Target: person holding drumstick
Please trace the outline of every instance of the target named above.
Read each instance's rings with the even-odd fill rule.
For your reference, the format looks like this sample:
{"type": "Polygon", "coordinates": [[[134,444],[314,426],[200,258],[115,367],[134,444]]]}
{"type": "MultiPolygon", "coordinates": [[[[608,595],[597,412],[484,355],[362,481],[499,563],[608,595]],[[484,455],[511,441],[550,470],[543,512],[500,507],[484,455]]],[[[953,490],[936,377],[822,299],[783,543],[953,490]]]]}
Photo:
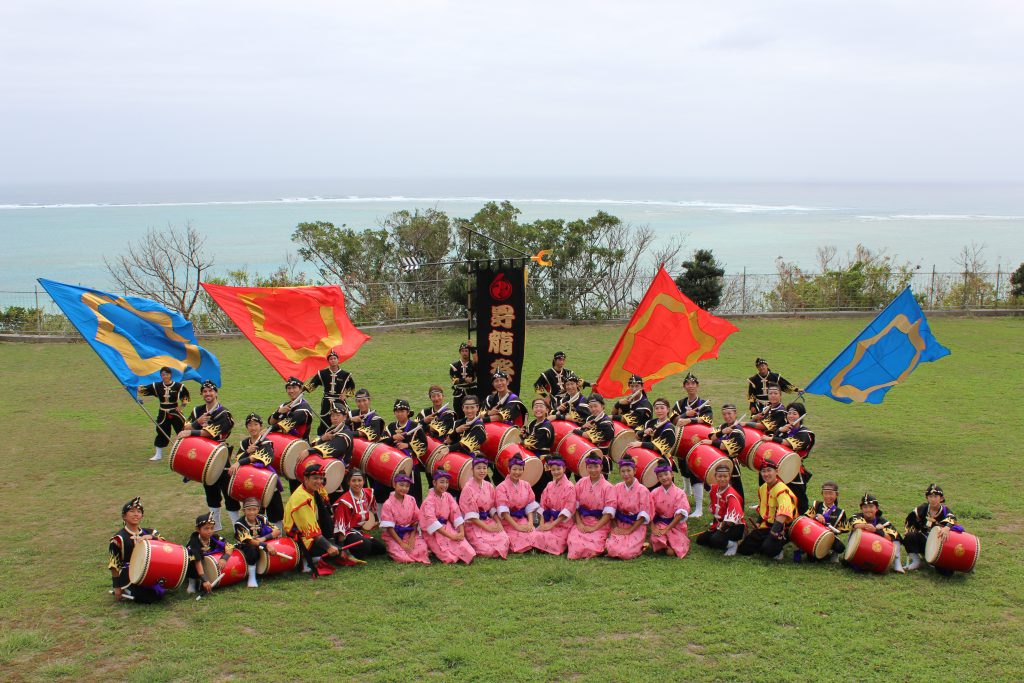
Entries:
{"type": "Polygon", "coordinates": [[[892,541],[895,550],[892,571],[899,573],[904,573],[900,555],[901,536],[891,522],[884,517],[879,505],[878,499],[872,493],[865,493],[860,502],[860,513],[853,516],[850,520],[851,530],[859,529],[867,533],[873,533],[887,538],[892,541]]]}
{"type": "Polygon", "coordinates": [[[428,390],[428,397],[432,405],[420,411],[417,418],[430,437],[439,440],[444,440],[453,429],[458,418],[456,413],[444,400],[444,390],[438,385],[431,385],[428,390]]]}
{"type": "Polygon", "coordinates": [[[465,396],[462,407],[465,414],[465,418],[456,422],[452,431],[447,435],[448,445],[451,450],[460,452],[470,456],[478,454],[486,440],[487,436],[483,421],[478,415],[479,401],[475,396],[465,396]]]}
{"type": "Polygon", "coordinates": [[[551,397],[556,419],[571,421],[581,426],[591,414],[586,399],[580,392],[580,380],[574,373],[569,373],[564,379],[565,393],[551,397]]]}
{"type": "Polygon", "coordinates": [[[787,405],[786,423],[780,427],[772,438],[773,442],[787,445],[801,456],[801,465],[799,475],[787,484],[796,497],[798,514],[802,514],[807,510],[808,502],[806,491],[806,487],[812,475],[803,465],[804,460],[808,457],[815,443],[815,435],[806,425],[806,409],[803,403],[794,402],[787,405]]]}
{"type": "Polygon", "coordinates": [[[767,457],[762,465],[760,472],[764,482],[758,489],[759,501],[757,510],[761,520],[756,529],[750,532],[738,546],[738,552],[742,555],[752,555],[756,553],[779,560],[783,559],[784,547],[788,540],[787,531],[790,524],[797,515],[795,497],[788,487],[778,477],[778,465],[772,457],[767,457]]]}
{"type": "Polygon", "coordinates": [[[236,542],[236,549],[240,551],[245,558],[247,567],[248,579],[247,586],[253,588],[258,587],[256,575],[256,566],[259,556],[259,551],[266,548],[266,541],[280,537],[281,533],[277,527],[271,524],[266,516],[259,514],[260,502],[256,497],[249,497],[243,503],[243,516],[234,525],[234,530],[236,542]]]}
{"type": "Polygon", "coordinates": [[[519,397],[508,390],[509,378],[505,371],[499,370],[492,375],[492,384],[494,391],[485,398],[484,402],[482,420],[486,423],[490,422],[503,423],[522,427],[527,410],[519,397]]]}
{"type": "Polygon", "coordinates": [[[311,464],[304,467],[302,485],[294,491],[285,505],[284,518],[284,532],[295,541],[301,550],[305,562],[314,579],[320,575],[331,575],[334,571],[323,558],[341,559],[348,564],[354,564],[350,554],[339,549],[323,532],[324,528],[333,529],[333,517],[324,487],[325,478],[322,467],[318,464],[311,464]]]}
{"type": "MultiPolygon", "coordinates": [[[[912,510],[906,517],[904,543],[908,552],[908,564],[903,568],[909,571],[918,569],[921,565],[921,557],[925,550],[928,537],[933,528],[938,528],[943,542],[951,529],[962,533],[965,529],[959,524],[955,516],[946,505],[943,491],[937,484],[931,483],[925,491],[926,502],[912,510]]],[[[939,573],[952,573],[952,572],[939,569],[939,573]]]]}
{"type": "Polygon", "coordinates": [[[742,498],[730,484],[730,467],[723,463],[715,467],[715,485],[712,486],[710,499],[711,503],[712,522],[707,530],[697,535],[695,541],[699,545],[725,551],[724,556],[734,556],[743,537],[745,526],[742,498]]]}
{"type": "MultiPolygon", "coordinates": [[[[714,446],[729,456],[733,464],[730,485],[739,496],[741,507],[745,496],[742,482],[740,456],[746,444],[745,435],[741,427],[737,422],[737,409],[735,404],[728,403],[721,406],[723,423],[705,439],[701,441],[702,444],[714,446]]],[[[694,491],[696,506],[699,510],[700,504],[696,485],[694,491]]],[[[691,517],[697,517],[696,511],[691,517]]],[[[701,494],[704,489],[701,485],[701,494]]]]}
{"type": "Polygon", "coordinates": [[[652,418],[652,407],[644,388],[643,378],[634,374],[628,378],[628,387],[631,394],[619,400],[613,406],[614,420],[625,424],[634,429],[642,429],[644,424],[652,418]]]}
{"type": "MultiPolygon", "coordinates": [[[[528,450],[544,462],[554,446],[554,429],[548,417],[548,405],[543,398],[538,397],[533,400],[532,407],[534,418],[523,429],[521,433],[522,446],[528,450]]],[[[545,466],[541,476],[533,487],[535,498],[542,493],[544,488],[552,479],[550,474],[545,466]]]]}
{"type": "Polygon", "coordinates": [[[697,377],[691,373],[687,373],[683,381],[683,386],[687,396],[678,400],[672,407],[671,414],[674,423],[680,427],[688,425],[702,424],[713,425],[713,409],[711,403],[698,395],[699,381],[697,377]]]}
{"type": "Polygon", "coordinates": [[[759,357],[755,361],[756,373],[748,379],[747,393],[749,405],[749,411],[752,416],[761,412],[766,403],[770,402],[770,394],[769,390],[772,385],[779,387],[781,391],[789,393],[802,391],[779,374],[770,370],[767,360],[759,357]]]}
{"type": "Polygon", "coordinates": [[[605,400],[600,394],[592,393],[588,398],[588,407],[590,414],[579,428],[572,430],[574,434],[584,436],[596,446],[602,450],[604,457],[604,463],[601,470],[606,474],[610,472],[609,458],[609,448],[615,435],[613,419],[604,412],[605,400]]]}
{"type": "MultiPolygon", "coordinates": [[[[250,413],[245,419],[245,427],[249,435],[240,442],[240,449],[235,461],[228,469],[229,478],[234,475],[241,466],[250,465],[276,473],[272,465],[274,456],[274,444],[266,438],[266,433],[263,429],[263,420],[257,413],[250,413]]],[[[279,478],[276,489],[266,510],[266,514],[278,528],[282,528],[283,508],[283,500],[281,494],[283,488],[279,478]]]]}
{"type": "MultiPolygon", "coordinates": [[[[201,386],[201,393],[204,403],[194,407],[189,419],[178,433],[177,438],[188,436],[201,436],[223,443],[227,441],[235,424],[232,415],[218,400],[219,388],[214,382],[206,379],[201,386]]],[[[237,521],[241,504],[228,495],[230,476],[225,468],[216,484],[210,485],[204,484],[207,505],[214,520],[214,530],[221,530],[221,504],[223,499],[231,517],[232,522],[237,521]]]]}
{"type": "Polygon", "coordinates": [[[427,442],[426,435],[421,424],[410,419],[411,409],[409,402],[404,399],[397,399],[394,404],[393,409],[395,420],[386,426],[382,435],[381,441],[394,447],[413,459],[414,464],[412,474],[413,484],[410,492],[419,504],[423,497],[423,490],[421,482],[421,475],[425,472],[420,462],[427,451],[427,442]]]}
{"type": "Polygon", "coordinates": [[[354,377],[348,372],[340,367],[338,354],[332,349],[327,355],[328,367],[320,370],[303,384],[302,391],[310,393],[318,387],[323,387],[323,393],[319,415],[320,421],[317,430],[318,437],[322,435],[330,428],[330,410],[335,401],[345,402],[351,396],[355,389],[354,377]]]}
{"type": "Polygon", "coordinates": [[[675,450],[676,444],[676,434],[674,426],[670,419],[670,405],[668,400],[664,398],[657,398],[653,405],[654,417],[637,428],[637,433],[641,440],[632,442],[629,447],[639,447],[658,452],[663,458],[671,458],[675,450]]]}
{"type": "Polygon", "coordinates": [[[153,603],[162,599],[165,592],[161,585],[151,588],[131,585],[129,578],[129,564],[136,542],[146,540],[164,540],[157,530],[140,526],[144,513],[141,498],[137,496],[123,505],[122,510],[123,527],[110,539],[108,567],[111,571],[113,594],[116,601],[129,600],[140,603],[153,603]]]}
{"type": "Polygon", "coordinates": [[[477,389],[476,348],[468,342],[463,342],[459,348],[459,359],[450,364],[449,371],[453,392],[453,406],[459,420],[465,417],[462,406],[465,398],[469,396],[476,396],[477,389]]]}
{"type": "Polygon", "coordinates": [[[767,390],[767,403],[761,405],[759,411],[750,413],[751,421],[745,422],[744,426],[758,430],[770,435],[774,435],[778,429],[786,423],[787,411],[781,400],[781,390],[778,384],[770,384],[767,390]]]}
{"type": "Polygon", "coordinates": [[[172,371],[170,367],[163,366],[159,373],[161,381],[137,387],[138,396],[152,396],[157,398],[159,402],[159,410],[156,422],[156,433],[154,443],[155,451],[150,461],[160,461],[163,456],[163,450],[170,442],[172,432],[179,431],[183,427],[184,419],[181,409],[188,405],[190,401],[190,393],[183,383],[172,381],[172,371]]]}
{"type": "MultiPolygon", "coordinates": [[[[805,514],[828,527],[834,532],[836,537],[833,543],[831,551],[832,562],[838,563],[842,557],[845,546],[839,538],[840,534],[850,532],[850,523],[843,508],[839,507],[838,494],[839,490],[837,482],[829,480],[823,483],[821,490],[822,500],[813,502],[807,509],[805,514]]],[[[812,555],[803,555],[802,551],[798,550],[794,552],[794,561],[801,562],[801,556],[809,562],[813,562],[817,559],[812,555]]]]}
{"type": "Polygon", "coordinates": [[[195,530],[191,535],[186,544],[189,555],[189,564],[187,572],[188,582],[187,593],[193,594],[200,590],[211,592],[213,588],[212,578],[205,575],[203,564],[203,559],[207,556],[217,553],[222,553],[217,562],[218,568],[222,573],[231,555],[234,547],[222,536],[215,533],[215,521],[212,513],[197,516],[195,523],[195,530]]]}

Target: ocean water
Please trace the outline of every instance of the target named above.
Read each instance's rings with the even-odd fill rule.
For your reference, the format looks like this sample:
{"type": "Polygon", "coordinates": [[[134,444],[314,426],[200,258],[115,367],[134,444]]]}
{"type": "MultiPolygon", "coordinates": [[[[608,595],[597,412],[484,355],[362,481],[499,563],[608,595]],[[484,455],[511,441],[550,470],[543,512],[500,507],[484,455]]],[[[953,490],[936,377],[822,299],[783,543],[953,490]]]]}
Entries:
{"type": "Polygon", "coordinates": [[[103,261],[152,228],[190,223],[207,236],[206,248],[215,257],[215,274],[242,266],[259,273],[273,270],[297,249],[289,238],[298,222],[324,220],[356,228],[375,227],[383,216],[400,209],[437,208],[453,216],[470,216],[487,201],[507,199],[521,209],[523,222],[544,218],[583,218],[603,210],[631,223],[651,226],[658,240],[683,240],[686,253],[698,248],[711,249],[728,272],[773,273],[777,257],[813,270],[819,246],[835,246],[842,255],[860,245],[883,250],[926,271],[956,272],[958,255],[965,245],[979,244],[990,271],[1014,269],[1024,260],[1024,187],[1017,185],[927,185],[708,183],[682,183],[660,180],[432,180],[396,179],[352,181],[285,181],[0,187],[0,292],[31,292],[37,276],[103,288],[112,284],[103,261]]]}

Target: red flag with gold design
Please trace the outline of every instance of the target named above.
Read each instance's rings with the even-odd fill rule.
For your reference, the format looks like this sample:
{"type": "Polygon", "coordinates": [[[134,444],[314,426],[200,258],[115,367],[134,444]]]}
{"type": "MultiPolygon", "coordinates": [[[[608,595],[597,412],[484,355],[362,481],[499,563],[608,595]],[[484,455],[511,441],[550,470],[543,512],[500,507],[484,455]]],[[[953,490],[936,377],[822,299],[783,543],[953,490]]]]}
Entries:
{"type": "Polygon", "coordinates": [[[643,378],[645,391],[666,377],[686,370],[700,360],[717,357],[720,346],[737,328],[726,320],[715,316],[698,306],[681,292],[667,272],[661,267],[619,340],[594,387],[595,391],[610,398],[628,394],[628,379],[633,373],[643,378]]]}
{"type": "Polygon", "coordinates": [[[371,338],[355,327],[347,316],[343,291],[337,286],[271,287],[236,287],[202,283],[203,287],[279,374],[284,378],[293,376],[305,380],[327,365],[326,355],[333,349],[342,362],[353,356],[364,342],[371,338]]]}

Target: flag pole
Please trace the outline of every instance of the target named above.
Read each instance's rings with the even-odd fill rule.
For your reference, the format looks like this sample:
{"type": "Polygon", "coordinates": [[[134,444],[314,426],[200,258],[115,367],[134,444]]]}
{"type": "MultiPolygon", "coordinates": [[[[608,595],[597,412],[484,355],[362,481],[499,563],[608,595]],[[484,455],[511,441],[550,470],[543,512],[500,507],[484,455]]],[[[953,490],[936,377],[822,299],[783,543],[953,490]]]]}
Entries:
{"type": "Polygon", "coordinates": [[[170,436],[158,423],[152,416],[151,414],[145,406],[142,401],[135,397],[132,397],[132,393],[128,386],[121,385],[132,399],[135,404],[138,405],[158,430],[168,441],[172,440],[170,436]]]}

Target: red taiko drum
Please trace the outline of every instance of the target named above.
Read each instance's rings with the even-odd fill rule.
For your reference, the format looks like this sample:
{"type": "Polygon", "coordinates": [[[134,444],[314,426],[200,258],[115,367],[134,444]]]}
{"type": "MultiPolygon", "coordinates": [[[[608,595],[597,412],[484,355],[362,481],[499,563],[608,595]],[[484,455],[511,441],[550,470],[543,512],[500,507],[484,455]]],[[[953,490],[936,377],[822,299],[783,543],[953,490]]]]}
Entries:
{"type": "Polygon", "coordinates": [[[766,458],[772,457],[778,466],[778,476],[780,480],[787,484],[799,475],[801,466],[801,457],[785,444],[778,444],[762,436],[762,440],[755,444],[753,448],[749,451],[746,460],[747,467],[759,472],[766,458]]]}
{"type": "Polygon", "coordinates": [[[266,549],[260,549],[256,566],[258,575],[266,575],[284,573],[296,569],[301,563],[300,551],[295,541],[288,536],[269,540],[265,543],[266,549]],[[267,549],[273,549],[278,553],[290,556],[291,560],[270,553],[267,549]]]}
{"type": "Polygon", "coordinates": [[[654,471],[658,460],[662,457],[658,452],[648,449],[640,447],[633,447],[625,450],[624,454],[628,454],[633,458],[636,463],[635,474],[637,480],[641,482],[644,486],[649,488],[657,485],[658,481],[657,475],[654,471]]]}
{"type": "Polygon", "coordinates": [[[555,420],[551,422],[554,434],[554,438],[552,446],[552,450],[557,450],[560,443],[563,439],[572,434],[572,431],[580,427],[576,423],[566,420],[555,420]]]}
{"type": "Polygon", "coordinates": [[[389,445],[381,443],[372,443],[356,437],[353,441],[353,450],[352,463],[377,482],[393,488],[393,481],[395,476],[400,473],[411,476],[415,462],[411,457],[389,445]]]}
{"type": "Polygon", "coordinates": [[[301,479],[304,471],[307,466],[315,464],[320,465],[324,473],[325,479],[324,487],[327,493],[332,493],[336,491],[341,487],[345,474],[346,470],[343,462],[334,458],[325,458],[316,454],[310,454],[299,463],[296,470],[294,479],[301,479]]]}
{"type": "Polygon", "coordinates": [[[188,551],[184,546],[160,540],[144,540],[136,542],[129,564],[129,580],[131,584],[146,587],[153,587],[160,585],[167,589],[177,588],[184,582],[188,568],[188,551]]]}
{"type": "Polygon", "coordinates": [[[449,485],[451,489],[460,490],[472,477],[472,458],[464,453],[453,451],[446,451],[431,459],[428,469],[431,475],[438,469],[449,472],[452,476],[449,485]]]}
{"type": "MultiPolygon", "coordinates": [[[[247,575],[247,566],[244,556],[240,551],[232,552],[224,568],[223,577],[216,587],[220,588],[238,583],[246,579],[247,575]]],[[[203,557],[203,571],[207,581],[213,582],[222,574],[217,564],[223,553],[214,553],[203,557]]]]}
{"type": "Polygon", "coordinates": [[[887,537],[859,529],[855,529],[850,535],[845,554],[845,560],[852,565],[863,570],[881,574],[887,572],[892,565],[896,555],[896,549],[894,545],[887,537]]]}
{"type": "Polygon", "coordinates": [[[726,464],[729,468],[731,477],[733,469],[733,463],[730,457],[717,448],[709,445],[697,443],[690,448],[686,455],[686,463],[692,473],[703,480],[709,487],[715,485],[715,469],[721,464],[726,464]]]}
{"type": "Polygon", "coordinates": [[[935,527],[930,531],[927,541],[924,555],[927,562],[939,568],[953,571],[972,572],[980,554],[980,541],[972,534],[950,530],[944,542],[940,538],[938,532],[940,527],[935,527]]]}
{"type": "Polygon", "coordinates": [[[795,545],[806,553],[820,560],[829,555],[835,540],[835,534],[823,524],[808,516],[800,516],[792,525],[790,533],[790,539],[795,545]]]}
{"type": "Polygon", "coordinates": [[[265,437],[273,443],[274,449],[273,466],[276,471],[281,473],[288,478],[294,470],[295,465],[307,455],[309,447],[308,442],[295,436],[277,432],[269,432],[265,437]]]}
{"type": "Polygon", "coordinates": [[[677,430],[677,445],[676,452],[679,457],[686,457],[692,447],[696,445],[699,441],[710,438],[710,434],[714,431],[712,427],[702,423],[696,424],[688,424],[677,430]]]}
{"type": "Polygon", "coordinates": [[[632,442],[636,441],[640,441],[635,431],[624,424],[613,420],[614,435],[609,448],[609,454],[616,463],[632,442]]]}
{"type": "Polygon", "coordinates": [[[229,459],[229,451],[226,444],[201,436],[186,436],[174,442],[171,450],[169,463],[171,470],[191,480],[212,486],[217,483],[229,459]]]}
{"type": "Polygon", "coordinates": [[[261,507],[266,508],[270,503],[277,488],[279,477],[268,469],[249,465],[241,465],[229,481],[228,493],[234,500],[243,501],[249,497],[257,497],[261,502],[261,507]]]}
{"type": "Polygon", "coordinates": [[[480,447],[482,454],[494,463],[499,453],[507,446],[511,444],[516,444],[520,442],[520,431],[518,427],[509,425],[502,423],[490,422],[484,424],[486,435],[486,440],[480,447]]]}
{"type": "Polygon", "coordinates": [[[508,444],[499,454],[495,462],[495,466],[504,477],[508,477],[509,471],[508,460],[516,454],[524,460],[524,472],[521,478],[532,486],[540,480],[544,470],[542,461],[536,456],[520,444],[508,444]]]}
{"type": "Polygon", "coordinates": [[[448,452],[449,448],[446,444],[428,435],[427,438],[427,451],[420,460],[420,464],[429,471],[431,469],[430,462],[435,459],[448,452]]]}
{"type": "Polygon", "coordinates": [[[570,433],[558,442],[557,453],[561,455],[566,464],[567,471],[576,472],[580,478],[587,476],[585,458],[590,454],[595,454],[603,458],[603,452],[584,437],[570,433]]]}

